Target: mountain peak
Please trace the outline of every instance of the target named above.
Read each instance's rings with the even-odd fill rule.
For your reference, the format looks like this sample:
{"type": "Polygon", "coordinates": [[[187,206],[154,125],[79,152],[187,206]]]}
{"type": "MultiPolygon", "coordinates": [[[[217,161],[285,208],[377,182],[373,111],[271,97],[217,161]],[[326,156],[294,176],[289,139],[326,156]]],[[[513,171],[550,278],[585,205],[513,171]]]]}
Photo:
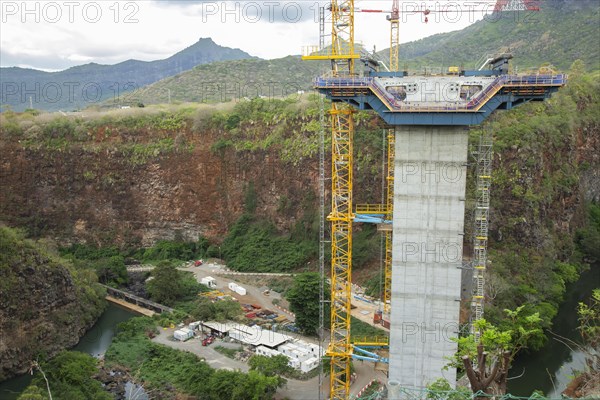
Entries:
{"type": "MultiPolygon", "coordinates": [[[[201,37],[198,41],[168,59],[176,57],[188,57],[192,56],[198,59],[211,58],[211,61],[222,61],[236,59],[252,58],[251,55],[239,49],[226,47],[219,45],[211,37],[205,38],[201,37]]],[[[198,62],[202,64],[206,62],[198,62]]]]}

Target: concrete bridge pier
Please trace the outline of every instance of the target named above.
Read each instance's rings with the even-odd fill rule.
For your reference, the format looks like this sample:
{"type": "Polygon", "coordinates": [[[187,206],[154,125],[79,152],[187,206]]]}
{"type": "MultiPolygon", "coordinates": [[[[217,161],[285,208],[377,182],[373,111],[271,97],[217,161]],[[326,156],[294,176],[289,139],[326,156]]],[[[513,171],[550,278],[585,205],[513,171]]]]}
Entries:
{"type": "Polygon", "coordinates": [[[389,380],[404,388],[420,389],[439,378],[446,378],[454,388],[456,377],[456,370],[442,371],[449,357],[456,352],[457,346],[451,339],[458,336],[464,220],[468,143],[468,132],[465,127],[447,126],[396,126],[396,144],[393,231],[393,251],[389,380]]]}

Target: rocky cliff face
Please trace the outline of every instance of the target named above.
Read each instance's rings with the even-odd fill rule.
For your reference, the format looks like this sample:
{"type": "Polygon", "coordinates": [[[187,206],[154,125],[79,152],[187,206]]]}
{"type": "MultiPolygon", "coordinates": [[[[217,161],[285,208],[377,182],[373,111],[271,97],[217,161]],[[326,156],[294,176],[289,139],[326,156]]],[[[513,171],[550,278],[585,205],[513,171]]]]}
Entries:
{"type": "MultiPolygon", "coordinates": [[[[179,133],[194,150],[177,150],[152,153],[142,161],[133,159],[131,155],[111,141],[96,143],[93,151],[75,145],[61,151],[44,148],[25,148],[17,142],[3,142],[0,146],[3,156],[0,166],[4,190],[0,191],[0,219],[12,225],[26,227],[35,235],[52,235],[61,242],[84,241],[95,244],[150,245],[161,239],[174,239],[197,240],[200,235],[219,241],[243,211],[244,194],[248,184],[252,182],[258,197],[258,214],[272,219],[279,228],[285,229],[293,225],[296,219],[304,210],[297,206],[308,192],[314,192],[317,163],[307,160],[293,167],[279,162],[276,155],[267,151],[243,152],[228,150],[216,153],[210,149],[217,139],[211,131],[199,135],[188,130],[179,133]],[[281,212],[281,201],[286,203],[287,212],[281,212]]],[[[149,132],[142,140],[150,142],[165,134],[160,132],[149,132]]]]}
{"type": "Polygon", "coordinates": [[[25,240],[17,233],[5,227],[0,227],[0,298],[0,376],[0,381],[14,375],[26,372],[31,362],[41,356],[46,357],[51,356],[64,349],[76,345],[79,339],[93,324],[104,308],[103,292],[97,285],[93,273],[72,271],[58,259],[48,253],[32,242],[25,240]]]}

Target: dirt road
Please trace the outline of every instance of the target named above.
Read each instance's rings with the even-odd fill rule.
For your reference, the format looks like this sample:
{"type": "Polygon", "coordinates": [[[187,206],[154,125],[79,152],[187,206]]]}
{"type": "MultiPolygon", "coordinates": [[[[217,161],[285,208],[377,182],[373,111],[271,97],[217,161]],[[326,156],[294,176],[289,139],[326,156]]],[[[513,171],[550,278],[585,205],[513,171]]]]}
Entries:
{"type": "Polygon", "coordinates": [[[199,283],[203,277],[211,276],[216,279],[218,289],[225,293],[230,295],[238,300],[241,304],[258,304],[263,308],[271,310],[284,315],[290,320],[294,322],[294,317],[291,313],[284,312],[279,309],[273,304],[273,300],[282,298],[274,292],[269,296],[263,295],[261,288],[237,281],[234,276],[226,275],[221,277],[220,272],[226,270],[223,266],[216,264],[210,264],[206,263],[198,267],[191,267],[179,268],[180,270],[192,272],[199,283]],[[228,285],[231,282],[235,282],[246,289],[247,294],[243,296],[229,290],[228,285]]]}

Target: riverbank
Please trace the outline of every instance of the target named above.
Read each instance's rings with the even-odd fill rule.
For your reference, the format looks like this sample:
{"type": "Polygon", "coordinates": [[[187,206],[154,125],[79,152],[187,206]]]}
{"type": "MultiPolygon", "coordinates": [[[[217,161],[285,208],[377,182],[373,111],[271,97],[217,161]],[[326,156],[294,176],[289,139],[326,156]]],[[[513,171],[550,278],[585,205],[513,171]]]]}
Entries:
{"type": "Polygon", "coordinates": [[[583,370],[585,366],[585,353],[574,346],[568,344],[568,340],[580,343],[581,338],[577,329],[579,325],[576,311],[578,303],[588,301],[594,289],[600,287],[600,264],[596,263],[587,271],[582,273],[578,281],[568,286],[564,301],[561,305],[554,321],[552,332],[548,333],[550,339],[546,345],[537,352],[523,353],[516,359],[511,370],[511,376],[516,377],[509,380],[509,392],[514,395],[523,396],[530,396],[534,390],[541,390],[550,397],[559,398],[577,371],[583,370]]]}
{"type": "MultiPolygon", "coordinates": [[[[110,345],[116,332],[116,328],[118,324],[138,315],[138,314],[111,303],[109,303],[104,312],[98,319],[94,325],[80,340],[71,350],[83,352],[98,358],[103,356],[110,345]]],[[[32,382],[32,375],[26,374],[8,380],[0,383],[0,400],[16,400],[24,389],[32,382]]]]}

